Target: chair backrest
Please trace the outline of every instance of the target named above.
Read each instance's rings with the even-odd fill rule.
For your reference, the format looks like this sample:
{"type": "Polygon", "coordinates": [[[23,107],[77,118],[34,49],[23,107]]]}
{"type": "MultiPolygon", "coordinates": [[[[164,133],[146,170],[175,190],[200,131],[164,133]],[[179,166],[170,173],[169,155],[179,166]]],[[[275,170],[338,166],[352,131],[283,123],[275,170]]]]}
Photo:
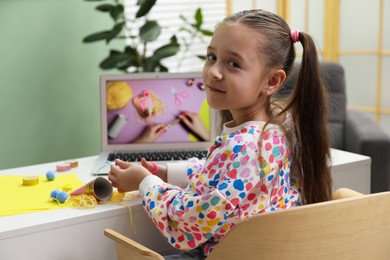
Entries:
{"type": "MultiPolygon", "coordinates": [[[[367,195],[361,194],[349,189],[337,189],[333,195],[333,201],[320,203],[267,213],[260,214],[245,221],[234,227],[220,242],[207,259],[211,260],[220,259],[226,260],[233,259],[287,259],[291,260],[312,259],[320,260],[325,259],[339,260],[354,259],[390,259],[390,192],[385,192],[367,195]]],[[[160,260],[164,259],[160,254],[110,229],[106,229],[104,234],[115,241],[118,260],[139,259],[151,259],[160,260]]]]}
{"type": "MultiPolygon", "coordinates": [[[[344,140],[344,130],[346,111],[346,93],[344,69],[339,63],[329,62],[320,62],[320,69],[329,92],[329,102],[330,100],[329,109],[329,123],[333,146],[334,148],[341,149],[345,149],[344,140]]],[[[300,63],[296,63],[287,79],[279,92],[279,96],[285,97],[290,94],[293,87],[297,79],[298,73],[299,73],[300,63]]]]}
{"type": "Polygon", "coordinates": [[[231,230],[220,242],[208,258],[208,260],[219,259],[227,260],[232,259],[317,259],[390,259],[390,192],[384,192],[364,196],[332,201],[261,214],[241,223],[231,230]]]}

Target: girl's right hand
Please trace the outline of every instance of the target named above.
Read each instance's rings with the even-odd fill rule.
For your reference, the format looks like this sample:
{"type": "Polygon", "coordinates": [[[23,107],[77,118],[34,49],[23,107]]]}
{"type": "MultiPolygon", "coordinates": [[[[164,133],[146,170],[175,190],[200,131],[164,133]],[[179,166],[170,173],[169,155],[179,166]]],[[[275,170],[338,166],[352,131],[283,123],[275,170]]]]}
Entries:
{"type": "Polygon", "coordinates": [[[145,168],[151,172],[153,172],[153,175],[155,175],[162,179],[165,182],[167,182],[167,169],[166,165],[158,164],[147,161],[145,158],[142,158],[141,161],[141,165],[145,168]],[[155,173],[156,167],[156,165],[158,169],[155,173]]]}

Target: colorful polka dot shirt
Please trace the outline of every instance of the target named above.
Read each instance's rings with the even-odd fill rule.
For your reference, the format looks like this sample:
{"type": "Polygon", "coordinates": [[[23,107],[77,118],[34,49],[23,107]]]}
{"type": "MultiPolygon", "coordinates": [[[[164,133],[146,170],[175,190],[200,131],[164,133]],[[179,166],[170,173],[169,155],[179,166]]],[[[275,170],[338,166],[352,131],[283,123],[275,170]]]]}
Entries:
{"type": "MultiPolygon", "coordinates": [[[[187,251],[202,245],[205,255],[208,255],[219,240],[233,227],[245,219],[264,212],[293,207],[300,204],[301,183],[299,176],[292,176],[290,171],[291,161],[286,136],[279,126],[270,124],[266,126],[266,130],[262,133],[265,123],[252,121],[236,127],[228,127],[229,124],[225,124],[222,135],[217,137],[210,150],[207,160],[190,159],[187,163],[187,172],[182,174],[187,174],[188,185],[184,188],[164,182],[156,176],[148,176],[139,187],[142,195],[143,206],[157,227],[171,245],[178,249],[187,251]]],[[[291,116],[288,116],[284,124],[287,128],[292,126],[291,116]]]]}

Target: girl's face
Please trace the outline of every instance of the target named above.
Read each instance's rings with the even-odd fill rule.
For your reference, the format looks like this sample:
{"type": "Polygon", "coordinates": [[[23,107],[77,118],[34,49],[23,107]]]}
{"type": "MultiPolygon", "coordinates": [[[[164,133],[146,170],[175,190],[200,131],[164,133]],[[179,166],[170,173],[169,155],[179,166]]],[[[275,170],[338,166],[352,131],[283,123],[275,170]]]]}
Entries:
{"type": "Polygon", "coordinates": [[[207,58],[203,70],[202,75],[206,90],[208,103],[212,108],[220,110],[230,110],[237,125],[241,119],[245,121],[262,119],[257,112],[264,113],[264,106],[267,96],[266,90],[269,74],[265,68],[264,61],[259,50],[259,45],[262,39],[260,34],[245,26],[240,24],[224,24],[215,31],[207,50],[207,58]]]}

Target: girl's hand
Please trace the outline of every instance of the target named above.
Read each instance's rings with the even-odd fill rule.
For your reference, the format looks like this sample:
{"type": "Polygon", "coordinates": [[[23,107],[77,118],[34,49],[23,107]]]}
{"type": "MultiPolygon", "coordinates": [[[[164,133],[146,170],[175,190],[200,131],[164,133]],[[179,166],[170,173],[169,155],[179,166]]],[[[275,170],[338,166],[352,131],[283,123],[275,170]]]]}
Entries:
{"type": "Polygon", "coordinates": [[[117,159],[115,161],[116,165],[112,165],[109,173],[108,178],[111,182],[113,186],[117,188],[119,192],[126,192],[136,190],[138,191],[139,185],[144,178],[151,174],[146,168],[141,165],[134,163],[125,162],[121,160],[117,159]]]}
{"type": "Polygon", "coordinates": [[[149,171],[160,178],[165,182],[167,182],[167,169],[166,165],[158,164],[147,161],[145,158],[142,158],[141,161],[141,165],[149,171]],[[156,170],[157,167],[157,172],[156,170]]]}

